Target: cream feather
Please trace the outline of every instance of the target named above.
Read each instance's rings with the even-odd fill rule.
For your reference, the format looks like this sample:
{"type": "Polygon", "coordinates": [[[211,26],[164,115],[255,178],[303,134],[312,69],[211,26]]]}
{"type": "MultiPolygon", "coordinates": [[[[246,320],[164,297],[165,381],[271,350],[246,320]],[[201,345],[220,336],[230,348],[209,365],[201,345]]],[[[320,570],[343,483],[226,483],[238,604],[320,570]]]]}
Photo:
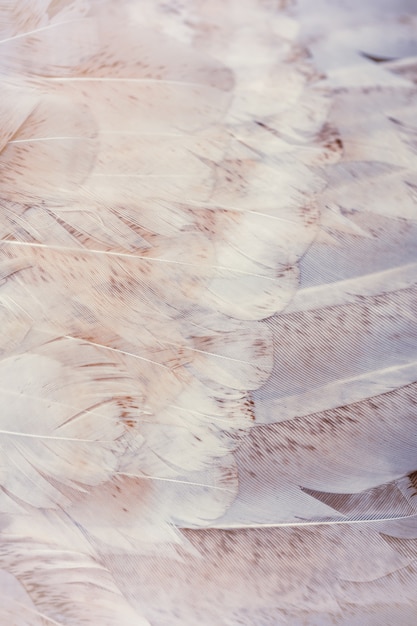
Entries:
{"type": "Polygon", "coordinates": [[[416,18],[411,0],[338,1],[198,0],[104,0],[0,0],[0,199],[0,449],[0,624],[22,626],[130,625],[325,626],[414,624],[417,546],[416,313],[417,228],[416,223],[416,18]]]}

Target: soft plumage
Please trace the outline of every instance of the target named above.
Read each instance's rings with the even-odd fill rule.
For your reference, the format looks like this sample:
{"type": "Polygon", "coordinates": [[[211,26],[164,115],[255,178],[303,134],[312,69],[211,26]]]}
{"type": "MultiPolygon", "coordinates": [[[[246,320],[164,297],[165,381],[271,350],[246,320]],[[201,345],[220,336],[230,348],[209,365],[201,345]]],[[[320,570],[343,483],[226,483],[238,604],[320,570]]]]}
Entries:
{"type": "Polygon", "coordinates": [[[414,624],[417,546],[416,305],[417,230],[416,221],[416,23],[411,0],[375,2],[341,1],[194,0],[174,1],[0,0],[0,170],[0,313],[2,332],[0,343],[0,525],[0,625],[218,626],[414,624]]]}

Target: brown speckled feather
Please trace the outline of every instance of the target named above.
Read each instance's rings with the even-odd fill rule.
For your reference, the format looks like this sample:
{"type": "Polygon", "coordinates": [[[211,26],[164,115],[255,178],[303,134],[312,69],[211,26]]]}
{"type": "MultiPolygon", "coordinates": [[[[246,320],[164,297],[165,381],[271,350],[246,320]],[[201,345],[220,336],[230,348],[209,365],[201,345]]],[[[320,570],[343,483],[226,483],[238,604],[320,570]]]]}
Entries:
{"type": "Polygon", "coordinates": [[[414,625],[417,612],[415,601],[417,544],[416,309],[417,228],[416,89],[417,23],[411,0],[339,1],[189,0],[57,0],[0,0],[0,450],[0,626],[167,626],[295,626],[414,625]]]}

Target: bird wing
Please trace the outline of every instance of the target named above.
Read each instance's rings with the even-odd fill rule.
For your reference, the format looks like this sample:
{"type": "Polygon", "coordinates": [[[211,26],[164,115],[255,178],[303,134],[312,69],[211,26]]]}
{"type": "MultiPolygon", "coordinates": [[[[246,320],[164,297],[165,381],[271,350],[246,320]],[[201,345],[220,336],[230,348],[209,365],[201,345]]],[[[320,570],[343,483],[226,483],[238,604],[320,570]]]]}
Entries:
{"type": "Polygon", "coordinates": [[[21,625],[214,626],[414,624],[417,544],[416,327],[417,214],[416,209],[416,18],[411,0],[356,1],[193,0],[175,1],[0,0],[0,166],[1,170],[0,275],[1,354],[0,485],[2,623],[21,625]]]}

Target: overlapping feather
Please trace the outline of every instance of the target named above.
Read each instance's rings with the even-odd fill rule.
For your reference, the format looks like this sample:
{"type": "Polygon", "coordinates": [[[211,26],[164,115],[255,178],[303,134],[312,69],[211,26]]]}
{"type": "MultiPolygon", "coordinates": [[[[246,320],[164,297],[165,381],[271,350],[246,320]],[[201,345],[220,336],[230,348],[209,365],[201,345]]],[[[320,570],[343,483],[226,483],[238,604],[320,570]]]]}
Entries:
{"type": "Polygon", "coordinates": [[[416,543],[415,473],[417,462],[415,415],[415,137],[412,107],[416,95],[412,61],[415,26],[407,4],[384,3],[394,27],[386,43],[376,2],[351,14],[352,0],[318,11],[304,0],[295,9],[278,2],[105,2],[0,2],[1,143],[0,310],[2,325],[0,467],[2,537],[0,564],[4,589],[10,589],[1,619],[23,624],[274,624],[370,624],[413,623],[416,543]]]}

